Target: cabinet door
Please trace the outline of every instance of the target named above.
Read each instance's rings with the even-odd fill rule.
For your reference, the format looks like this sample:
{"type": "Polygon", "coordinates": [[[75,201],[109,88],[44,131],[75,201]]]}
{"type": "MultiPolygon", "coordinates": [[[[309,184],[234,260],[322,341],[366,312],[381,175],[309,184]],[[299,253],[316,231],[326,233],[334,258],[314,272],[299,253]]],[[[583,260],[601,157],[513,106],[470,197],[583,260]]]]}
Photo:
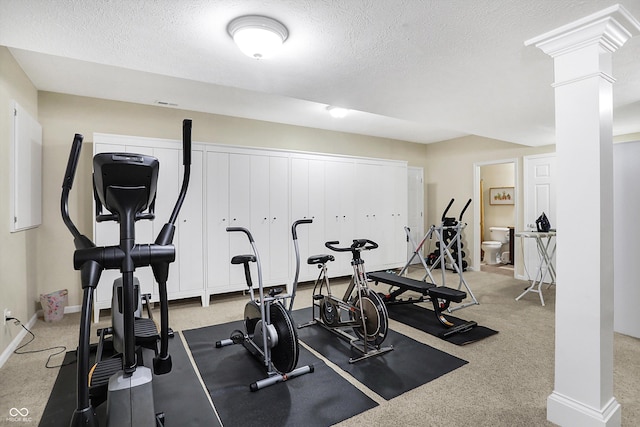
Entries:
{"type": "Polygon", "coordinates": [[[394,258],[394,262],[404,265],[407,260],[406,254],[408,245],[405,232],[404,227],[409,225],[408,220],[408,170],[406,166],[398,166],[394,168],[394,174],[395,178],[394,183],[394,209],[392,213],[393,229],[392,233],[394,244],[396,257],[394,258]]]}
{"type": "MultiPolygon", "coordinates": [[[[204,290],[203,219],[203,151],[192,150],[191,159],[191,170],[188,190],[179,216],[177,220],[178,242],[176,246],[176,258],[179,263],[180,273],[179,289],[181,293],[187,292],[192,295],[199,290],[204,290]]],[[[181,183],[183,174],[182,157],[181,151],[175,150],[180,164],[179,176],[177,182],[181,183]]]]}
{"type": "MultiPolygon", "coordinates": [[[[250,155],[250,162],[251,167],[250,174],[250,185],[249,189],[250,195],[250,226],[248,227],[252,234],[260,256],[263,282],[267,282],[270,275],[269,226],[270,221],[269,204],[270,193],[269,184],[269,157],[260,155],[250,155]]],[[[257,269],[253,269],[256,275],[252,275],[257,286],[257,278],[257,269]]]]}
{"type": "MultiPolygon", "coordinates": [[[[250,218],[251,198],[251,156],[240,154],[229,154],[229,216],[230,226],[250,228],[251,224],[250,218]]],[[[247,238],[243,233],[235,232],[229,233],[229,258],[225,261],[229,264],[232,256],[243,254],[252,254],[251,247],[247,238]]],[[[230,267],[230,285],[237,286],[246,283],[242,266],[235,265],[230,267]]],[[[257,276],[253,275],[255,279],[257,285],[257,276]]]]}
{"type": "MultiPolygon", "coordinates": [[[[326,195],[325,178],[325,161],[321,160],[311,159],[308,165],[308,214],[313,221],[308,227],[308,239],[309,255],[327,254],[329,250],[325,247],[326,236],[325,225],[327,218],[325,211],[326,195]]],[[[311,270],[315,277],[317,270],[314,266],[311,270]]],[[[307,258],[300,260],[305,263],[307,258]]]]}
{"type": "MultiPolygon", "coordinates": [[[[310,190],[310,162],[308,159],[296,158],[291,159],[291,215],[290,222],[302,219],[311,219],[310,208],[310,198],[314,197],[310,190]]],[[[306,261],[310,254],[310,240],[311,230],[317,226],[317,220],[310,225],[300,225],[297,230],[298,243],[300,254],[300,268],[299,281],[310,280],[309,266],[306,261]]],[[[291,270],[291,276],[295,275],[295,259],[292,257],[291,270]]],[[[295,252],[292,256],[294,258],[295,252]]]]}
{"type": "Polygon", "coordinates": [[[229,153],[207,152],[206,171],[206,212],[207,244],[207,279],[208,287],[213,293],[225,291],[229,286],[230,275],[229,233],[225,231],[229,224],[229,153]]]}
{"type": "Polygon", "coordinates": [[[288,159],[285,157],[279,157],[273,156],[269,158],[269,186],[268,190],[269,198],[269,215],[268,219],[269,223],[269,244],[268,248],[269,252],[268,275],[267,277],[270,283],[284,283],[287,281],[290,261],[290,248],[292,244],[292,239],[289,222],[289,178],[288,159]]]}
{"type": "Polygon", "coordinates": [[[362,257],[365,261],[368,270],[374,269],[379,266],[383,257],[382,252],[386,245],[384,241],[385,215],[388,194],[385,190],[384,185],[387,181],[386,170],[381,164],[363,163],[357,163],[356,170],[355,201],[355,238],[372,240],[378,244],[379,248],[361,253],[362,257]]]}
{"type": "MultiPolygon", "coordinates": [[[[339,241],[339,247],[349,246],[355,237],[354,223],[355,203],[355,191],[354,187],[355,181],[355,170],[353,162],[331,161],[325,162],[325,183],[326,187],[325,196],[325,212],[326,216],[325,227],[325,237],[327,241],[339,241]]],[[[331,276],[350,274],[352,270],[350,264],[351,252],[332,252],[336,259],[332,266],[331,276]]]]}

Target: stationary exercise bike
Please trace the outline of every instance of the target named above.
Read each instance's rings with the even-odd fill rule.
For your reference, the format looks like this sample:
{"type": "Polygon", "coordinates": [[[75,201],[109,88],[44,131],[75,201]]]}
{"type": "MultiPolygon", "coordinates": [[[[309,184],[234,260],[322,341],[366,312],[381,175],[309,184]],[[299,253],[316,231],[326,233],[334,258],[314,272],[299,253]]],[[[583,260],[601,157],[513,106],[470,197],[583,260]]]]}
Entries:
{"type": "MultiPolygon", "coordinates": [[[[74,237],[74,268],[81,271],[83,297],[77,357],[77,402],[70,426],[98,426],[95,408],[106,400],[107,404],[107,426],[144,426],[155,427],[164,425],[164,413],[155,413],[151,369],[138,364],[137,351],[140,345],[153,345],[155,356],[153,360],[153,374],[160,375],[172,371],[172,361],[167,349],[169,337],[167,283],[170,263],[175,260],[175,249],[172,243],[175,230],[174,225],[186,195],[190,174],[191,152],[191,120],[183,120],[183,156],[184,174],[182,187],[170,217],[153,244],[135,244],[135,222],[144,219],[153,220],[159,167],[158,159],[150,156],[128,153],[101,153],[93,157],[93,183],[98,221],[117,221],[120,226],[120,244],[114,246],[98,247],[86,236],[81,234],[69,216],[68,201],[79,159],[83,137],[80,133],[75,135],[62,187],[61,210],[63,221],[74,237]],[[90,335],[93,298],[101,274],[104,269],[118,269],[122,272],[121,280],[114,288],[118,294],[113,299],[119,303],[111,309],[117,311],[123,322],[114,327],[122,332],[114,336],[114,348],[119,352],[116,356],[106,359],[97,358],[97,362],[90,371],[90,335]],[[159,291],[161,322],[160,333],[146,329],[150,322],[141,322],[135,317],[138,306],[134,274],[135,268],[152,266],[159,291]],[[158,336],[160,340],[160,352],[157,348],[158,336]],[[102,214],[102,207],[111,213],[102,214]]],[[[99,347],[103,344],[103,330],[99,347]]]]}
{"type": "Polygon", "coordinates": [[[312,223],[311,219],[303,219],[295,222],[292,226],[292,233],[296,256],[296,273],[293,285],[294,292],[290,295],[282,294],[282,290],[277,288],[269,291],[268,296],[264,294],[260,257],[252,235],[248,229],[240,227],[228,227],[226,232],[240,232],[245,233],[251,245],[253,254],[233,256],[231,263],[235,265],[243,265],[250,298],[244,309],[244,332],[239,330],[233,331],[230,338],[216,342],[216,349],[233,344],[241,344],[255,357],[263,364],[267,372],[267,377],[250,384],[250,390],[255,391],[269,386],[314,371],[313,365],[308,365],[297,368],[299,353],[298,337],[290,314],[293,304],[299,271],[299,254],[296,229],[298,225],[312,223]],[[254,261],[257,267],[259,299],[255,298],[250,266],[254,261]],[[289,299],[289,308],[285,305],[289,299]]]}
{"type": "Polygon", "coordinates": [[[388,329],[388,313],[385,305],[378,295],[368,287],[367,278],[361,252],[378,248],[378,244],[370,240],[364,239],[357,239],[348,247],[337,247],[338,241],[325,242],[325,247],[337,252],[352,252],[352,260],[353,274],[342,300],[332,295],[327,272],[327,263],[335,260],[334,255],[316,255],[308,258],[308,264],[312,265],[316,264],[320,270],[318,277],[315,282],[313,291],[312,320],[299,326],[299,328],[317,324],[349,342],[352,348],[358,351],[359,356],[350,358],[348,363],[352,363],[393,350],[393,346],[380,347],[386,337],[388,329]],[[346,332],[343,328],[351,328],[355,336],[346,332]],[[322,293],[326,286],[326,295],[322,293]]]}

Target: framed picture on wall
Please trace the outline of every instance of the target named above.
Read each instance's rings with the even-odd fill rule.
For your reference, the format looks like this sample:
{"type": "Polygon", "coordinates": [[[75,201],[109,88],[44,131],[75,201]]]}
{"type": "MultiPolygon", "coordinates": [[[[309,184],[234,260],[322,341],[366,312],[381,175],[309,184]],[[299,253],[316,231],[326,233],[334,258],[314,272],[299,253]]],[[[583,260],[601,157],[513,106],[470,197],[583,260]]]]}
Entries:
{"type": "Polygon", "coordinates": [[[490,205],[515,205],[515,200],[514,187],[495,187],[490,189],[490,205]]]}

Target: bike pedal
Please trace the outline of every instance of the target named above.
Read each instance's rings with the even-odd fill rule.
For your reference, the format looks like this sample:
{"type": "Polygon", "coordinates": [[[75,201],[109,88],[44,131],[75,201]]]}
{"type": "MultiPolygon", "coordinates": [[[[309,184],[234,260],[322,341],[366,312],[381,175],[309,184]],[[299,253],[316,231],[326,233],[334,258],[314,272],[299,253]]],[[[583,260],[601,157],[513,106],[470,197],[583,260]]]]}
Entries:
{"type": "Polygon", "coordinates": [[[313,295],[313,300],[319,301],[320,300],[324,299],[324,295],[320,294],[315,294],[317,295],[313,295]]]}

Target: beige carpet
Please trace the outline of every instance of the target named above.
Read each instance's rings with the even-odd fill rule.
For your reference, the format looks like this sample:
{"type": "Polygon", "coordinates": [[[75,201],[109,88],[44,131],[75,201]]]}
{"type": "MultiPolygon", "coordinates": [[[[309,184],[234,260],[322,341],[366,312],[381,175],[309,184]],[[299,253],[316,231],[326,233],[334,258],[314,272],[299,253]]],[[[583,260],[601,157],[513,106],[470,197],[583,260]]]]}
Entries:
{"type": "MultiPolygon", "coordinates": [[[[394,321],[389,322],[393,329],[426,344],[468,361],[465,366],[389,401],[384,400],[361,385],[355,384],[378,403],[378,407],[342,422],[340,426],[540,426],[551,425],[546,419],[546,399],[553,389],[555,288],[544,289],[545,307],[541,307],[538,295],[529,293],[519,301],[514,300],[528,284],[504,275],[469,271],[464,275],[480,304],[454,312],[454,316],[466,319],[499,331],[497,335],[466,346],[457,346],[394,321]]],[[[12,356],[0,370],[0,425],[18,425],[6,418],[10,408],[28,408],[32,426],[39,422],[58,371],[44,368],[48,352],[12,356]]],[[[614,341],[614,395],[621,404],[623,426],[638,426],[640,418],[640,340],[616,333],[614,341]]],[[[236,294],[212,297],[210,307],[202,308],[198,299],[173,302],[170,307],[171,325],[175,330],[183,330],[240,319],[247,297],[236,294]]],[[[62,321],[50,325],[39,319],[33,329],[37,337],[27,350],[63,345],[70,349],[76,346],[79,313],[65,315],[62,321]]],[[[302,284],[295,308],[309,307],[311,301],[311,284],[302,284]]],[[[458,277],[447,272],[447,286],[458,287],[458,277]]],[[[100,324],[93,327],[104,326],[109,323],[108,313],[104,312],[100,324]]],[[[11,325],[13,337],[21,328],[11,325]]],[[[379,285],[377,291],[386,292],[387,286],[379,285]]],[[[51,360],[60,364],[61,355],[51,360]]],[[[344,284],[334,290],[337,294],[344,284]]]]}

